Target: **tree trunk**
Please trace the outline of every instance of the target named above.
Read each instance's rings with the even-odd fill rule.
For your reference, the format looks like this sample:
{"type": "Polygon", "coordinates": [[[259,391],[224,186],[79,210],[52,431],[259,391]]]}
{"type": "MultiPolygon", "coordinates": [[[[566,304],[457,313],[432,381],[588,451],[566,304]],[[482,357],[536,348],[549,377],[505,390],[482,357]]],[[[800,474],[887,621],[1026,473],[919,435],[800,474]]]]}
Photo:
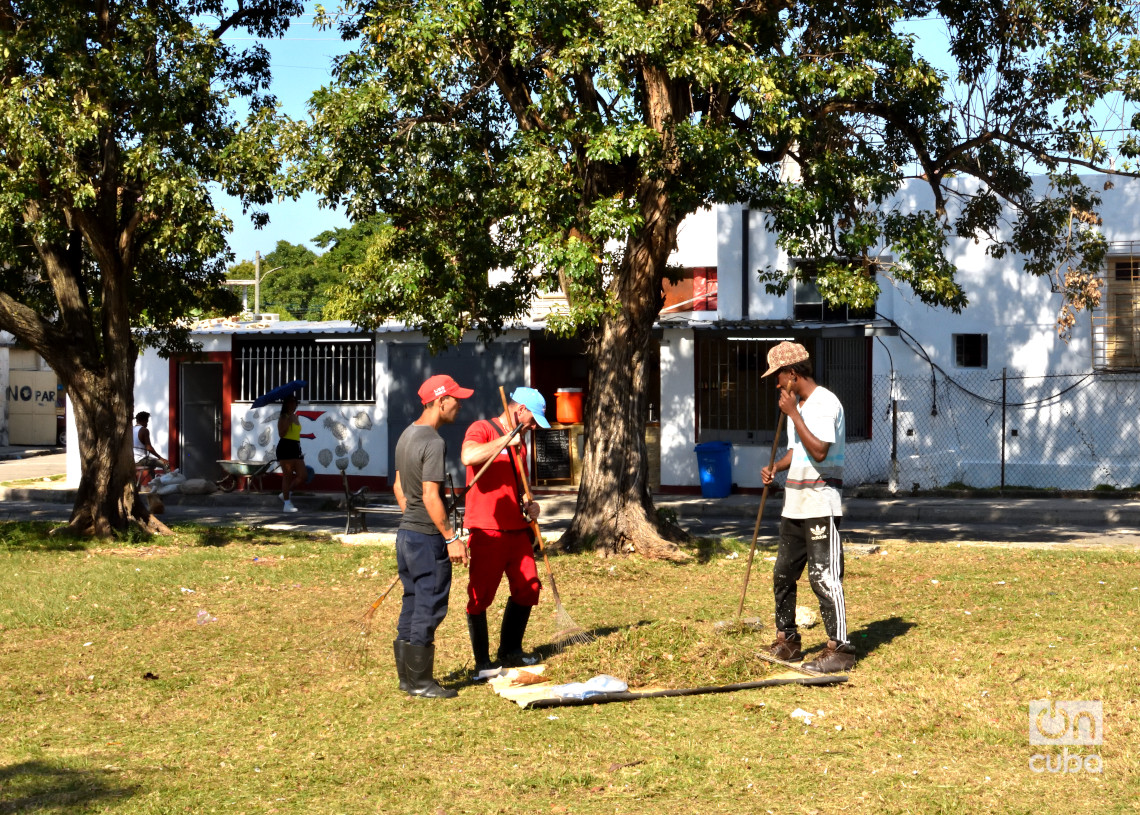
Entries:
{"type": "Polygon", "coordinates": [[[647,449],[644,434],[646,411],[646,364],[653,327],[661,306],[661,288],[666,259],[674,244],[676,226],[669,211],[667,197],[658,185],[650,185],[641,198],[646,227],[629,241],[625,257],[612,285],[622,308],[604,318],[597,340],[590,346],[591,376],[585,411],[585,452],[575,515],[560,543],[566,550],[591,545],[603,555],[634,552],[653,559],[687,560],[689,556],[676,545],[689,537],[681,528],[658,519],[649,489],[647,449]]]}
{"type": "Polygon", "coordinates": [[[135,473],[132,445],[133,375],[124,383],[116,383],[88,372],[80,372],[67,383],[76,423],[82,468],[82,474],[68,529],[75,533],[87,536],[107,537],[133,527],[152,534],[171,534],[169,528],[151,514],[148,503],[138,494],[134,485],[135,473]]]}

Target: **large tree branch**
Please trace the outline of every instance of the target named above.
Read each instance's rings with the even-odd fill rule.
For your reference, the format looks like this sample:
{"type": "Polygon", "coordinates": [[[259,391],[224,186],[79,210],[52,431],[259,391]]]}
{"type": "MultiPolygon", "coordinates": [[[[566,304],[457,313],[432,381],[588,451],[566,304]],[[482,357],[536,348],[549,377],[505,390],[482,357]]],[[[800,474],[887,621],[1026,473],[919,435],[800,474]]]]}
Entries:
{"type": "MultiPolygon", "coordinates": [[[[59,307],[62,334],[78,349],[92,348],[95,338],[90,332],[92,320],[89,301],[81,284],[81,268],[77,262],[72,262],[71,253],[56,244],[37,239],[33,236],[32,241],[40,258],[59,307]]],[[[25,204],[25,223],[35,223],[45,217],[38,201],[32,200],[25,204]]]]}
{"type": "Polygon", "coordinates": [[[542,120],[534,106],[531,90],[512,63],[508,54],[497,50],[488,42],[474,39],[473,44],[479,57],[479,63],[486,77],[493,79],[515,116],[521,130],[528,131],[536,129],[543,132],[550,132],[550,126],[542,120]]]}
{"type": "Polygon", "coordinates": [[[0,292],[0,328],[14,334],[23,343],[34,349],[42,355],[52,369],[62,375],[74,369],[84,356],[60,330],[33,309],[15,300],[8,293],[0,292]]]}
{"type": "Polygon", "coordinates": [[[257,12],[256,10],[245,7],[244,0],[239,0],[237,10],[229,16],[220,20],[218,26],[211,31],[211,37],[215,39],[219,39],[229,30],[256,16],[257,12]]]}
{"type": "Polygon", "coordinates": [[[853,102],[834,100],[821,105],[816,111],[815,118],[821,121],[829,117],[850,113],[869,115],[891,124],[898,128],[908,141],[925,173],[927,181],[935,198],[935,211],[941,216],[945,214],[945,201],[940,181],[946,170],[930,154],[922,132],[906,117],[899,114],[890,106],[875,102],[853,102]]]}

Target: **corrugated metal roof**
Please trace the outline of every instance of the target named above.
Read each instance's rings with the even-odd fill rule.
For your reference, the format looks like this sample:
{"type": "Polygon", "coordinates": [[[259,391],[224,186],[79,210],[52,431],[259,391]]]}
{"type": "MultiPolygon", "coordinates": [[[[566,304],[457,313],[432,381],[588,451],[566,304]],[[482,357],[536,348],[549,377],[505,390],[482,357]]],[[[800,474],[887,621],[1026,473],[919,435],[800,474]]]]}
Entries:
{"type": "MultiPolygon", "coordinates": [[[[255,322],[240,322],[227,317],[198,323],[191,329],[194,335],[223,335],[260,336],[306,334],[339,334],[348,335],[398,333],[420,333],[418,329],[412,328],[401,322],[390,321],[380,326],[373,332],[364,331],[349,321],[292,321],[270,320],[255,322]]],[[[781,320],[723,320],[696,318],[689,314],[678,314],[656,321],[655,327],[685,327],[698,330],[788,331],[795,330],[826,334],[860,334],[871,336],[897,333],[890,320],[880,319],[842,323],[812,323],[781,320]]],[[[540,331],[545,330],[545,320],[528,319],[504,323],[504,331],[515,330],[540,331]]]]}
{"type": "MultiPolygon", "coordinates": [[[[192,333],[198,335],[258,335],[323,334],[350,334],[355,335],[372,333],[361,329],[349,321],[295,321],[277,320],[243,321],[230,318],[219,318],[214,320],[202,321],[192,327],[192,333]]],[[[376,329],[374,333],[388,333],[414,331],[404,324],[392,322],[382,325],[376,329]]]]}

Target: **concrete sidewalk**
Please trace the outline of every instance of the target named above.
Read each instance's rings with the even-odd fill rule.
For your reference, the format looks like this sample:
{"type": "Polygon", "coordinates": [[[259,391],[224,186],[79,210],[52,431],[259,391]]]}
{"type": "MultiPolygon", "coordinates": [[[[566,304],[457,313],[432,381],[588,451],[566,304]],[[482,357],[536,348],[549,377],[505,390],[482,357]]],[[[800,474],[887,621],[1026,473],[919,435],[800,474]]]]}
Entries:
{"type": "Polygon", "coordinates": [[[64,453],[66,448],[54,445],[48,446],[35,446],[9,445],[0,447],[0,462],[25,459],[64,453]]]}

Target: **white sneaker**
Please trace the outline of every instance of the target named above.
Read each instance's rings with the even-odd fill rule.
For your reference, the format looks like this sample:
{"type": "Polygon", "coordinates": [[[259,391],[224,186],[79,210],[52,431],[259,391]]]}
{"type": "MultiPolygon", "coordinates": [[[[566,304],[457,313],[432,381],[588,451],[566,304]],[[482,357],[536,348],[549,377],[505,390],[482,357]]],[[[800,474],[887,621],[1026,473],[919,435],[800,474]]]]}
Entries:
{"type": "Polygon", "coordinates": [[[284,503],[283,511],[292,513],[299,512],[298,508],[294,506],[291,500],[286,500],[284,503]]]}
{"type": "Polygon", "coordinates": [[[279,500],[285,501],[286,500],[282,491],[278,496],[279,500]]]}

